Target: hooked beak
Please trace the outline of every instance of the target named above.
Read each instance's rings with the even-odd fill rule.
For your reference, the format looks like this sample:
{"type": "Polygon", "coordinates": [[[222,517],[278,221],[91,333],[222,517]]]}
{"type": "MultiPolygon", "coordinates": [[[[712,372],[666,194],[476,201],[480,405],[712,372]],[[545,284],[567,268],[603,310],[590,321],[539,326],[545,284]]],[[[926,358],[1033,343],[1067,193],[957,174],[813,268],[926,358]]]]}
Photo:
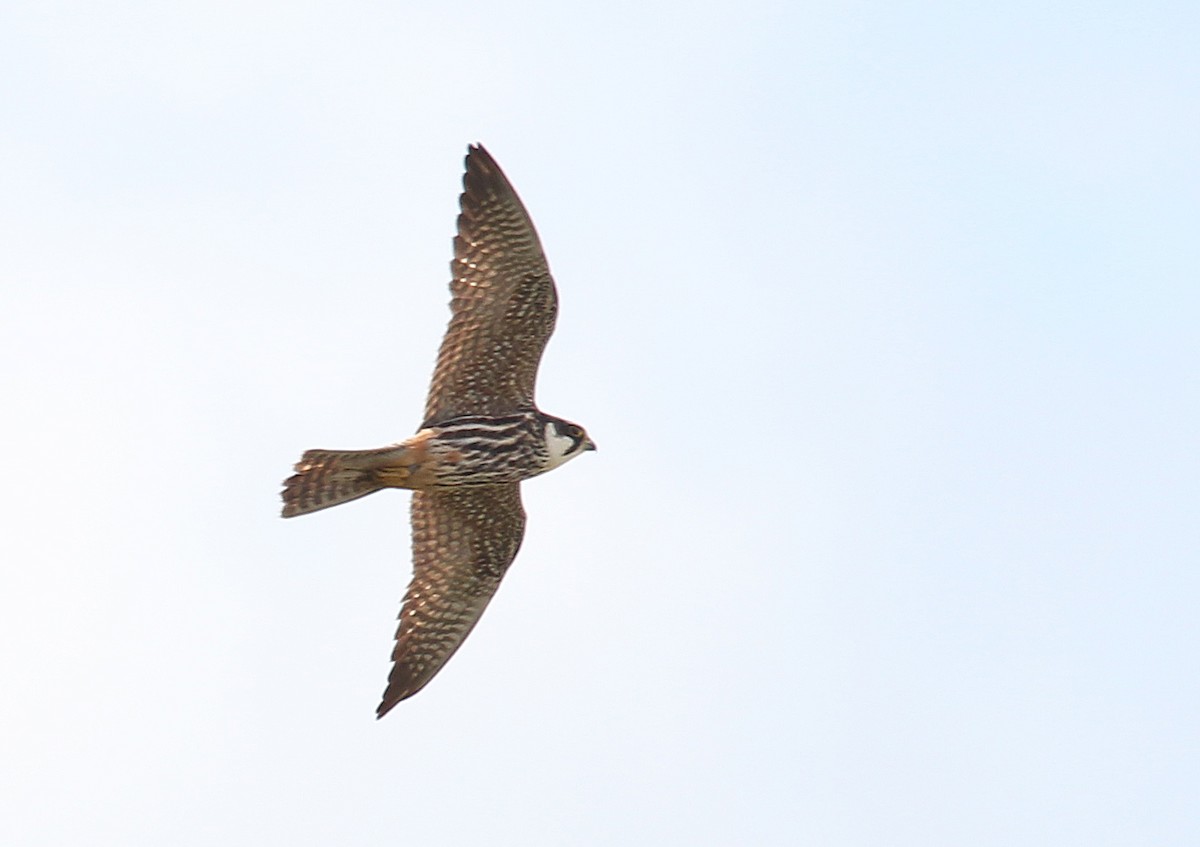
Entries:
{"type": "Polygon", "coordinates": [[[583,450],[586,451],[594,451],[597,449],[595,444],[589,436],[584,443],[583,450]]]}

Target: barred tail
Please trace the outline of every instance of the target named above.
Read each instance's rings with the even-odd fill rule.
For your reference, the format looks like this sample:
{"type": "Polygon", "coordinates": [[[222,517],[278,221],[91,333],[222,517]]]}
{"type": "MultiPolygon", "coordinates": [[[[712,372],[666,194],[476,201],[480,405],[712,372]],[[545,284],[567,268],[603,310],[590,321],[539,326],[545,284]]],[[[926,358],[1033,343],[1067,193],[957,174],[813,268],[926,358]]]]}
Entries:
{"type": "Polygon", "coordinates": [[[394,463],[404,455],[406,448],[396,445],[391,447],[358,451],[308,450],[295,466],[296,473],[284,481],[282,516],[286,518],[309,513],[362,497],[388,486],[380,477],[379,470],[394,463]]]}

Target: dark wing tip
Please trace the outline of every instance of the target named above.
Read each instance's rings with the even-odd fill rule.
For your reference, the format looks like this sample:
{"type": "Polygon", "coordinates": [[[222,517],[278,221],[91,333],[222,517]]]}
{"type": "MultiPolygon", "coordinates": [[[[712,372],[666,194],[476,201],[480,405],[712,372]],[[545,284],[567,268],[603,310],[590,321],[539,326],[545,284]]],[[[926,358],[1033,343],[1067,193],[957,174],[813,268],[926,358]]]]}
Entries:
{"type": "Polygon", "coordinates": [[[388,691],[385,694],[377,708],[376,713],[376,720],[381,719],[396,705],[411,694],[396,695],[388,691]]]}
{"type": "Polygon", "coordinates": [[[485,147],[481,143],[475,142],[468,145],[468,151],[465,160],[469,169],[472,160],[479,160],[485,164],[495,167],[495,161],[485,147]]]}
{"type": "Polygon", "coordinates": [[[385,716],[391,709],[403,699],[403,697],[393,698],[387,698],[385,697],[378,706],[376,712],[376,719],[378,720],[385,716]]]}
{"type": "Polygon", "coordinates": [[[484,174],[491,172],[496,172],[500,170],[495,160],[487,150],[481,144],[475,143],[468,146],[468,151],[464,161],[465,169],[468,174],[473,172],[484,174]]]}
{"type": "Polygon", "coordinates": [[[376,720],[380,719],[399,703],[419,692],[434,674],[429,675],[423,679],[414,679],[402,669],[402,666],[398,665],[393,667],[386,690],[376,711],[376,720]]]}
{"type": "Polygon", "coordinates": [[[463,177],[463,199],[477,202],[489,197],[496,198],[516,198],[515,192],[503,171],[494,159],[482,145],[476,143],[469,146],[464,162],[465,169],[463,177]]]}

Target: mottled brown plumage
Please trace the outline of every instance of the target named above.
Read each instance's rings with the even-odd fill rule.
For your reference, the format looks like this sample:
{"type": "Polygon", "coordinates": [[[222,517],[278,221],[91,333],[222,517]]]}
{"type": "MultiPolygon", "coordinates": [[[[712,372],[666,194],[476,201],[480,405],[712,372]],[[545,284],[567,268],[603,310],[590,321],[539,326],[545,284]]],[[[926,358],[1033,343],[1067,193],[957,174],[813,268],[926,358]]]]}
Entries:
{"type": "Polygon", "coordinates": [[[452,317],[441,346],[425,409],[425,423],[465,415],[502,415],[533,407],[536,375],[540,359],[556,322],[557,293],[536,232],[521,202],[493,158],[481,147],[472,147],[467,157],[451,271],[452,317]]]}
{"type": "Polygon", "coordinates": [[[414,575],[404,597],[393,655],[394,665],[378,711],[379,717],[424,686],[458,648],[479,619],[520,547],[526,521],[517,483],[490,486],[474,486],[414,492],[411,507],[414,575]]]}
{"type": "Polygon", "coordinates": [[[451,320],[439,352],[420,432],[397,445],[365,451],[307,450],[283,488],[285,518],[330,507],[388,487],[413,489],[412,518],[414,575],[403,601],[389,682],[377,715],[420,690],[441,668],[475,626],[520,547],[526,522],[519,491],[520,481],[545,472],[595,446],[581,427],[539,411],[533,399],[538,365],[557,316],[557,294],[535,230],[524,207],[497,164],[483,148],[474,144],[468,151],[452,265],[451,320]]]}

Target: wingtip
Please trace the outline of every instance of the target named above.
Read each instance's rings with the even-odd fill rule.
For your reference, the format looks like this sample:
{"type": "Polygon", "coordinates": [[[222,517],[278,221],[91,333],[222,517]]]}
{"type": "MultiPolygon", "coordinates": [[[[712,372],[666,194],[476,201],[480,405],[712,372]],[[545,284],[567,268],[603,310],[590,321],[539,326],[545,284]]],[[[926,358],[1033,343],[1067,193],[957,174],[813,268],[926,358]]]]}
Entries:
{"type": "Polygon", "coordinates": [[[482,143],[474,142],[468,145],[468,151],[464,161],[466,169],[470,172],[472,163],[486,171],[501,171],[494,158],[482,143]]]}
{"type": "Polygon", "coordinates": [[[389,678],[388,684],[381,697],[381,701],[376,710],[376,720],[380,719],[384,716],[399,703],[415,694],[423,687],[423,683],[414,685],[411,679],[401,679],[397,677],[398,671],[397,665],[393,665],[389,678]]]}
{"type": "Polygon", "coordinates": [[[382,719],[387,714],[400,702],[415,692],[411,692],[398,696],[389,697],[385,694],[376,710],[376,720],[382,719]]]}

